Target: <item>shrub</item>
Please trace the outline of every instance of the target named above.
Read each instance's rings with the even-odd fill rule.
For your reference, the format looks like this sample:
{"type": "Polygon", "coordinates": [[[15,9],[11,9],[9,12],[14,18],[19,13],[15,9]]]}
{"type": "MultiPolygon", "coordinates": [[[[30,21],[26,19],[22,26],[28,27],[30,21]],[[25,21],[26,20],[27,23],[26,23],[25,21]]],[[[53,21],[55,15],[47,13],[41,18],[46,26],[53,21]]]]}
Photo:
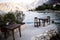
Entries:
{"type": "Polygon", "coordinates": [[[8,14],[5,14],[4,17],[4,21],[6,22],[10,22],[11,23],[15,22],[16,19],[14,14],[12,12],[8,12],[8,14]]]}

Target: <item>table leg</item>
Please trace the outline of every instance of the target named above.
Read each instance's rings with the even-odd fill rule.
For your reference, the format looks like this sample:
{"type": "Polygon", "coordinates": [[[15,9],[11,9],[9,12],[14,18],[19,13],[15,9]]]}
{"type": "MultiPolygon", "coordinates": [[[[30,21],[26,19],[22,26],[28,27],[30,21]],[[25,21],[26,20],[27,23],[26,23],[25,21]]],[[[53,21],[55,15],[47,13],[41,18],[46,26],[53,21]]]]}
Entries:
{"type": "Polygon", "coordinates": [[[45,21],[43,24],[43,27],[45,27],[45,21]]]}
{"type": "Polygon", "coordinates": [[[43,20],[43,27],[45,27],[45,20],[43,20]]]}
{"type": "Polygon", "coordinates": [[[14,30],[12,30],[12,34],[13,40],[15,40],[14,34],[14,30]]]}
{"type": "Polygon", "coordinates": [[[21,29],[19,28],[18,27],[20,36],[21,38],[21,29]]]}
{"type": "Polygon", "coordinates": [[[41,26],[41,22],[39,20],[39,26],[41,26]]]}
{"type": "Polygon", "coordinates": [[[5,40],[7,40],[6,32],[4,32],[4,34],[5,40]]]}
{"type": "Polygon", "coordinates": [[[49,26],[50,24],[50,19],[49,21],[49,26]]]}

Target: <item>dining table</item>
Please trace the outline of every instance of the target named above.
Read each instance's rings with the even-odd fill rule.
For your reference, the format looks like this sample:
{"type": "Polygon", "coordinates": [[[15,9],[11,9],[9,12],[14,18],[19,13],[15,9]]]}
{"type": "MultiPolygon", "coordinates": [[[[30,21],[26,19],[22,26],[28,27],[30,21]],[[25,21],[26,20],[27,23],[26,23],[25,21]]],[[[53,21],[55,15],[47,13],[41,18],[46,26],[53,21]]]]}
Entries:
{"type": "Polygon", "coordinates": [[[11,25],[7,25],[3,26],[4,34],[5,40],[7,40],[7,35],[6,37],[7,33],[6,35],[7,31],[10,32],[11,31],[13,39],[14,40],[15,40],[14,34],[14,30],[18,28],[20,36],[21,38],[21,24],[9,24],[11,25]]]}
{"type": "Polygon", "coordinates": [[[43,26],[45,26],[45,22],[49,23],[48,22],[48,18],[39,18],[39,26],[41,25],[41,21],[40,20],[42,20],[43,26]]]}

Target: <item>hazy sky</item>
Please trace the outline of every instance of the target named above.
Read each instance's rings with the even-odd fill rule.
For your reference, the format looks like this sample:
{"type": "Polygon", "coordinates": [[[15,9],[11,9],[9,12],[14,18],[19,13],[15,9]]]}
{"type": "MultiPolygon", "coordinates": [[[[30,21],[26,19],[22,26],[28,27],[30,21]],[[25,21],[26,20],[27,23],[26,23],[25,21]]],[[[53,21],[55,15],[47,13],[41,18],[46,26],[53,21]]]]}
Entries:
{"type": "Polygon", "coordinates": [[[0,0],[0,2],[11,2],[22,3],[20,2],[25,3],[31,3],[36,0],[0,0]]]}
{"type": "Polygon", "coordinates": [[[14,2],[19,3],[23,2],[21,3],[31,4],[31,3],[39,1],[41,3],[48,1],[46,0],[0,0],[0,2],[14,2]]]}

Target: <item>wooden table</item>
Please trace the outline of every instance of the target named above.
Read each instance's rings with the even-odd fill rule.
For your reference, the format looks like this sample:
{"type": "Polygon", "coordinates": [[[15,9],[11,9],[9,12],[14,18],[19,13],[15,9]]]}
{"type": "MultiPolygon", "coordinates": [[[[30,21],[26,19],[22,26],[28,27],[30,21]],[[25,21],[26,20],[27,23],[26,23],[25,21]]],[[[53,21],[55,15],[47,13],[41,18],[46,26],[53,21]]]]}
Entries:
{"type": "Polygon", "coordinates": [[[48,22],[48,18],[39,18],[39,25],[39,27],[41,22],[40,21],[41,19],[43,23],[43,26],[45,26],[45,22],[48,22]]]}
{"type": "MultiPolygon", "coordinates": [[[[17,27],[19,29],[19,33],[21,38],[21,28],[20,30],[21,24],[13,24],[11,25],[5,26],[6,29],[12,32],[12,34],[13,40],[15,40],[14,33],[14,31],[17,27]]],[[[6,35],[6,31],[4,32],[5,38],[7,40],[6,35]]]]}

